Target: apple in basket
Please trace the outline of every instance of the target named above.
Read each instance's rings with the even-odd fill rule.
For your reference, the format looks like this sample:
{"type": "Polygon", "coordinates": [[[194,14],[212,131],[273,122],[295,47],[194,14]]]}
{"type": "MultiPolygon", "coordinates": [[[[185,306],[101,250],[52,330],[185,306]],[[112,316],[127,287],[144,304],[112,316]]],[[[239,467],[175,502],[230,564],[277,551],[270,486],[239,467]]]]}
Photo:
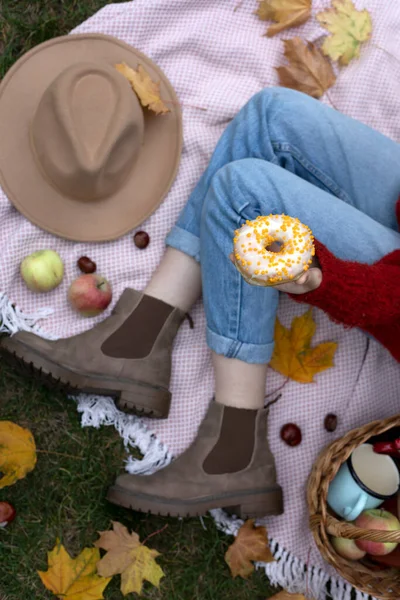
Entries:
{"type": "MultiPolygon", "coordinates": [[[[354,524],[358,527],[362,529],[389,531],[400,531],[400,523],[396,516],[386,510],[380,509],[370,509],[362,512],[360,516],[355,520],[354,524]]],[[[395,542],[376,542],[365,540],[357,540],[356,543],[359,548],[364,551],[373,556],[381,556],[386,555],[395,550],[398,544],[395,542]]]]}
{"type": "Polygon", "coordinates": [[[362,558],[366,555],[366,551],[359,549],[354,540],[337,537],[331,537],[331,543],[336,552],[342,557],[351,560],[358,560],[362,558]]]}
{"type": "Polygon", "coordinates": [[[44,249],[35,252],[24,258],[20,266],[20,272],[23,279],[29,289],[36,292],[49,292],[58,286],[62,281],[64,273],[64,265],[58,253],[50,249],[44,249]]]}
{"type": "Polygon", "coordinates": [[[102,276],[94,273],[82,275],[73,281],[70,286],[68,293],[69,300],[73,308],[83,316],[88,317],[92,317],[96,316],[105,310],[109,305],[112,299],[112,289],[110,283],[102,276]]]}

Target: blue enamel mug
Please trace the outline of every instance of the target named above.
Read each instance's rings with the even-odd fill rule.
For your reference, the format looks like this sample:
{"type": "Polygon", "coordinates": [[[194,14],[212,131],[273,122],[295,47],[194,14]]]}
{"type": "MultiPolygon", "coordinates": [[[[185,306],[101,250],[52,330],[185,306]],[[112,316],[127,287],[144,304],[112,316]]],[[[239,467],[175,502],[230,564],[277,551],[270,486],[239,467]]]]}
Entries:
{"type": "Polygon", "coordinates": [[[339,516],[348,521],[353,521],[365,510],[378,507],[386,500],[391,497],[399,491],[400,477],[396,464],[390,456],[375,453],[371,444],[363,444],[354,450],[347,461],[342,465],[329,487],[327,499],[328,506],[339,516]]]}

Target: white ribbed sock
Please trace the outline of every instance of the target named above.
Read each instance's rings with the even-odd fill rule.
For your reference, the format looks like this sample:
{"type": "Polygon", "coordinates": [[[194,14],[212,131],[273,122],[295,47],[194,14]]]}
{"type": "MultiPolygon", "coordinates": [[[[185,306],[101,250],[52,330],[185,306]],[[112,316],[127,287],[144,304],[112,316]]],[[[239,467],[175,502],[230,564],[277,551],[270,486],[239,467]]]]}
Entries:
{"type": "Polygon", "coordinates": [[[212,355],[215,377],[215,398],[218,403],[233,407],[247,409],[258,409],[263,408],[265,399],[265,387],[267,368],[268,364],[250,364],[234,358],[227,358],[222,355],[218,355],[213,352],[212,355]]]}
{"type": "Polygon", "coordinates": [[[201,272],[199,263],[189,256],[173,248],[168,247],[159,265],[144,292],[148,295],[163,301],[186,312],[189,311],[194,302],[199,298],[201,291],[201,272]]]}

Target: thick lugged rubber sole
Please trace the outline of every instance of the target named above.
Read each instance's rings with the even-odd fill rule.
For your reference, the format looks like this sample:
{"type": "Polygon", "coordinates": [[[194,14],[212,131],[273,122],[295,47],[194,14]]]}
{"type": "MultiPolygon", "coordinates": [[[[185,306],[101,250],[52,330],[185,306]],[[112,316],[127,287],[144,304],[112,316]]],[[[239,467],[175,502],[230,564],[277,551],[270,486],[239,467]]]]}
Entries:
{"type": "Polygon", "coordinates": [[[49,388],[72,394],[76,394],[80,392],[93,394],[114,396],[117,407],[121,410],[130,414],[135,414],[152,418],[167,418],[171,401],[171,394],[168,390],[141,382],[122,378],[118,379],[97,374],[83,374],[65,365],[56,363],[20,342],[11,338],[7,342],[7,347],[0,345],[0,352],[5,361],[22,373],[37,380],[49,388]]]}
{"type": "Polygon", "coordinates": [[[258,490],[252,490],[240,491],[223,494],[217,494],[191,500],[159,497],[138,492],[134,494],[116,484],[108,489],[107,500],[112,503],[126,508],[141,512],[164,516],[188,517],[201,516],[216,508],[223,508],[241,518],[260,518],[265,516],[283,514],[283,497],[282,490],[279,486],[258,490]]]}

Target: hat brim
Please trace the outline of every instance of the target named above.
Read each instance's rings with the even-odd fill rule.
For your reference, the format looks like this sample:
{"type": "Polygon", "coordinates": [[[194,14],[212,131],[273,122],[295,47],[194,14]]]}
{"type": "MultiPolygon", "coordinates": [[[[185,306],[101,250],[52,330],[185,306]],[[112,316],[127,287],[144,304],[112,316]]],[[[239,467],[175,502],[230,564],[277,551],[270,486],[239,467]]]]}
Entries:
{"type": "Polygon", "coordinates": [[[127,44],[110,36],[98,34],[78,34],[59,37],[39,45],[19,59],[6,75],[0,87],[0,183],[7,197],[26,218],[43,229],[66,239],[89,242],[107,241],[119,238],[139,225],[156,210],[169,190],[175,178],[179,165],[182,148],[182,120],[180,106],[173,87],[159,67],[143,54],[127,44]],[[31,121],[43,93],[56,76],[65,68],[79,61],[88,61],[105,63],[111,66],[123,62],[136,69],[140,63],[148,72],[154,81],[160,82],[161,96],[171,110],[166,115],[157,115],[144,108],[145,130],[143,147],[129,177],[116,194],[95,202],[84,202],[65,196],[44,178],[34,159],[29,138],[31,121]]]}

